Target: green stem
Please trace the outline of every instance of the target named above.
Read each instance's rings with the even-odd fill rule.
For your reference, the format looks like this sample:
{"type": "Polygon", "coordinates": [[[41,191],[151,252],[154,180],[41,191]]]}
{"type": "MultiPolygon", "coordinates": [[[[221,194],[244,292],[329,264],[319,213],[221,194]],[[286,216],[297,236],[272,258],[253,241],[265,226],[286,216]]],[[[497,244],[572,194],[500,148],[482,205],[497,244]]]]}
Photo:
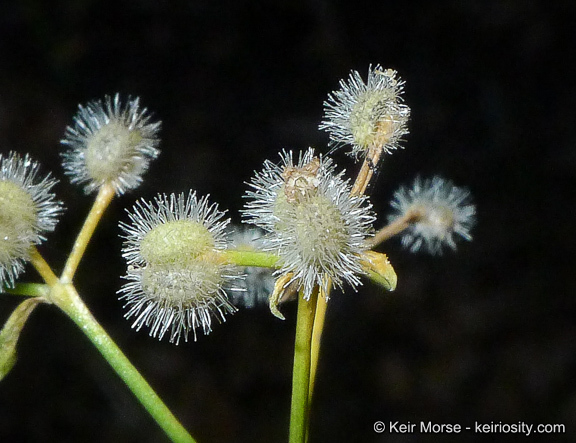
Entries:
{"type": "Polygon", "coordinates": [[[57,305],[74,321],[100,352],[150,414],[173,442],[183,442],[194,443],[195,441],[175,417],[143,377],[122,352],[106,332],[95,319],[80,298],[74,287],[70,284],[57,284],[52,289],[50,296],[53,302],[57,305]]]}
{"type": "Polygon", "coordinates": [[[376,232],[376,234],[371,238],[367,239],[367,243],[370,248],[374,248],[386,240],[402,232],[409,227],[422,219],[423,215],[422,211],[413,209],[409,211],[401,217],[393,221],[376,232]]]}
{"type": "Polygon", "coordinates": [[[46,297],[50,292],[50,288],[47,284],[27,283],[17,283],[14,288],[4,288],[3,291],[10,294],[17,295],[32,297],[46,297]]]}
{"type": "Polygon", "coordinates": [[[46,283],[51,286],[58,283],[59,279],[54,273],[51,268],[36,247],[32,246],[30,253],[30,262],[35,268],[46,283]]]}
{"type": "Polygon", "coordinates": [[[66,263],[60,279],[61,283],[68,283],[72,282],[74,275],[87,247],[90,240],[104,212],[109,205],[115,194],[115,190],[109,182],[101,186],[93,205],[76,240],[66,263]]]}
{"type": "Polygon", "coordinates": [[[246,250],[229,249],[221,252],[222,255],[227,262],[239,266],[249,266],[275,268],[279,260],[279,256],[272,254],[263,252],[246,250]]]}
{"type": "Polygon", "coordinates": [[[324,326],[327,309],[328,298],[332,287],[328,285],[328,289],[326,293],[318,296],[314,320],[311,347],[310,381],[309,382],[309,403],[313,402],[312,401],[314,390],[320,350],[322,334],[324,326]]]}
{"type": "Polygon", "coordinates": [[[310,409],[309,394],[312,334],[314,323],[314,318],[317,302],[318,292],[316,287],[308,302],[304,299],[302,293],[299,294],[294,357],[292,395],[289,443],[305,443],[307,436],[310,409]]]}

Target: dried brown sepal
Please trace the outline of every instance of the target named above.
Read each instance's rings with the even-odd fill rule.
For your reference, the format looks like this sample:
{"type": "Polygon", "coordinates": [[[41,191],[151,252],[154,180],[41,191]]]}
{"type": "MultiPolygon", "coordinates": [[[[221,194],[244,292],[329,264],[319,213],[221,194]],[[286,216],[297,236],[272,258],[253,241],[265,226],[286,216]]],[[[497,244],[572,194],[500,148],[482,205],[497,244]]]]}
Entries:
{"type": "Polygon", "coordinates": [[[281,175],[285,182],[284,190],[286,197],[287,203],[295,203],[306,196],[310,192],[316,190],[320,184],[320,180],[317,174],[320,168],[321,163],[318,157],[314,157],[311,161],[302,167],[292,166],[286,166],[282,174],[281,175]]]}

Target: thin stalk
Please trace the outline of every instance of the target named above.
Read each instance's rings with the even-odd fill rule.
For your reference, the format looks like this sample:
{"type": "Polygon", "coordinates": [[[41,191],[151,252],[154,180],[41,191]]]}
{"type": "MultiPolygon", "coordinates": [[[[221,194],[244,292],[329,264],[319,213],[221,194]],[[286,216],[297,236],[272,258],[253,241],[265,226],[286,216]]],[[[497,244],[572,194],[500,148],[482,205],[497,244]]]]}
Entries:
{"type": "Polygon", "coordinates": [[[91,314],[86,306],[82,301],[72,284],[57,284],[52,290],[51,295],[52,301],[64,311],[77,325],[91,341],[145,408],[173,442],[181,442],[194,443],[195,441],[162,401],[156,393],[91,314]]]}
{"type": "Polygon", "coordinates": [[[30,251],[30,261],[40,275],[49,286],[53,286],[58,283],[59,280],[43,257],[39,252],[36,247],[33,246],[30,251]]]}
{"type": "Polygon", "coordinates": [[[50,292],[50,288],[47,284],[29,283],[17,283],[14,288],[4,288],[3,291],[10,294],[31,297],[47,297],[50,292]]]}
{"type": "Polygon", "coordinates": [[[331,288],[329,285],[326,294],[320,294],[317,299],[317,302],[312,334],[311,351],[310,377],[309,388],[309,403],[311,404],[313,396],[318,365],[320,347],[322,334],[324,326],[328,300],[331,288]]]}
{"type": "Polygon", "coordinates": [[[61,283],[68,283],[72,282],[74,275],[82,257],[95,230],[106,208],[107,208],[115,194],[115,190],[111,184],[107,183],[100,187],[99,191],[93,205],[75,242],[72,250],[65,265],[61,278],[61,283]]]}
{"type": "Polygon", "coordinates": [[[311,349],[312,333],[314,322],[314,317],[318,295],[317,287],[313,292],[309,301],[304,300],[302,292],[299,294],[294,357],[291,410],[289,443],[306,443],[310,409],[309,396],[310,372],[311,364],[311,349]]]}
{"type": "Polygon", "coordinates": [[[251,266],[272,268],[276,266],[279,260],[278,256],[273,254],[257,251],[231,249],[220,252],[226,262],[239,266],[251,266]]]}
{"type": "Polygon", "coordinates": [[[406,229],[411,225],[419,221],[422,215],[419,211],[408,211],[407,213],[382,228],[371,238],[366,241],[370,248],[374,248],[384,241],[400,233],[406,229]]]}
{"type": "Polygon", "coordinates": [[[368,152],[364,160],[351,191],[351,195],[360,195],[364,194],[379,162],[383,150],[383,146],[371,146],[368,150],[368,152]]]}

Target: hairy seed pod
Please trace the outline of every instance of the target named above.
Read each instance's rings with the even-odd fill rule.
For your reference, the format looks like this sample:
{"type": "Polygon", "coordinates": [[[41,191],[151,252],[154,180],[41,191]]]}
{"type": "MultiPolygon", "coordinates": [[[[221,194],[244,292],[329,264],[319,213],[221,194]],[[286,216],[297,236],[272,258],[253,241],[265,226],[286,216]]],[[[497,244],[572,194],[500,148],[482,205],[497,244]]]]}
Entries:
{"type": "Polygon", "coordinates": [[[138,330],[145,326],[150,327],[150,335],[162,339],[168,332],[170,341],[177,344],[182,336],[186,342],[191,331],[196,339],[196,329],[201,328],[206,335],[210,332],[213,316],[219,321],[225,321],[225,314],[235,313],[236,309],[228,299],[225,288],[234,288],[241,276],[234,267],[224,264],[218,252],[226,247],[225,228],[229,222],[215,204],[209,204],[207,197],[198,199],[193,191],[187,194],[158,195],[152,203],[140,200],[128,214],[131,224],[120,223],[124,236],[123,256],[128,261],[128,270],[125,279],[129,281],[119,291],[127,309],[126,318],[135,318],[132,326],[138,330]]]}
{"type": "Polygon", "coordinates": [[[403,232],[402,239],[402,244],[414,253],[424,247],[430,254],[441,254],[444,245],[456,250],[455,235],[467,240],[472,240],[470,232],[475,223],[475,207],[471,202],[470,193],[467,189],[454,186],[452,182],[435,175],[432,179],[424,179],[417,177],[411,187],[402,187],[395,192],[391,205],[396,211],[388,217],[391,222],[410,213],[417,220],[403,232]]]}
{"type": "Polygon", "coordinates": [[[117,194],[122,194],[127,190],[136,188],[142,182],[142,176],[148,168],[150,161],[158,156],[160,122],[152,122],[146,108],[141,108],[139,98],[128,97],[126,104],[122,102],[118,93],[114,97],[106,96],[104,101],[93,101],[84,106],[80,105],[78,112],[74,118],[74,125],[67,127],[62,143],[70,148],[62,154],[64,168],[72,183],[84,184],[85,193],[93,192],[106,183],[112,184],[117,194]]]}
{"type": "Polygon", "coordinates": [[[365,157],[370,148],[380,148],[387,152],[398,148],[403,137],[408,133],[407,124],[410,113],[410,108],[401,102],[404,82],[398,78],[396,71],[389,69],[383,70],[379,64],[375,68],[369,67],[367,83],[357,71],[352,71],[347,81],[341,80],[339,90],[330,94],[324,104],[325,114],[319,128],[328,132],[330,136],[330,145],[336,148],[346,145],[351,147],[350,154],[357,159],[365,157]]]}
{"type": "Polygon", "coordinates": [[[254,224],[266,231],[263,241],[264,249],[279,254],[282,266],[275,274],[280,275],[292,273],[293,277],[288,284],[295,281],[303,289],[305,297],[309,298],[315,285],[327,290],[329,281],[340,287],[344,281],[355,287],[361,283],[358,275],[362,274],[360,254],[366,249],[365,238],[371,234],[374,217],[367,197],[350,195],[350,184],[343,179],[343,173],[336,173],[331,159],[315,157],[312,148],[300,154],[298,162],[294,162],[292,152],[282,152],[280,165],[266,161],[262,172],[256,174],[250,183],[252,190],[247,192],[248,201],[243,212],[247,222],[254,224]]]}
{"type": "Polygon", "coordinates": [[[56,200],[51,190],[57,182],[50,174],[43,176],[39,176],[39,164],[34,161],[27,155],[23,157],[16,153],[12,152],[7,156],[0,155],[0,285],[6,285],[13,288],[15,279],[24,269],[23,263],[29,259],[30,248],[34,245],[40,244],[45,238],[45,233],[53,231],[63,208],[62,203],[56,200]]]}

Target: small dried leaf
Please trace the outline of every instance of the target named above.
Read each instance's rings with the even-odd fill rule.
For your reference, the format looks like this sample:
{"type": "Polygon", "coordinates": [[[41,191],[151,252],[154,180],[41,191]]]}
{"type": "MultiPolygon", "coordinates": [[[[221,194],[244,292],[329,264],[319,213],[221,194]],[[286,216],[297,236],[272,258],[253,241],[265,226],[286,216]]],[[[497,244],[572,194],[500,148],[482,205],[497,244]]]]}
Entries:
{"type": "Polygon", "coordinates": [[[287,294],[287,290],[290,289],[288,284],[293,276],[292,272],[285,275],[281,276],[276,280],[273,292],[269,298],[269,307],[272,314],[276,317],[282,320],[286,320],[285,319],[284,315],[279,311],[278,307],[280,302],[284,301],[284,298],[287,294]]]}

